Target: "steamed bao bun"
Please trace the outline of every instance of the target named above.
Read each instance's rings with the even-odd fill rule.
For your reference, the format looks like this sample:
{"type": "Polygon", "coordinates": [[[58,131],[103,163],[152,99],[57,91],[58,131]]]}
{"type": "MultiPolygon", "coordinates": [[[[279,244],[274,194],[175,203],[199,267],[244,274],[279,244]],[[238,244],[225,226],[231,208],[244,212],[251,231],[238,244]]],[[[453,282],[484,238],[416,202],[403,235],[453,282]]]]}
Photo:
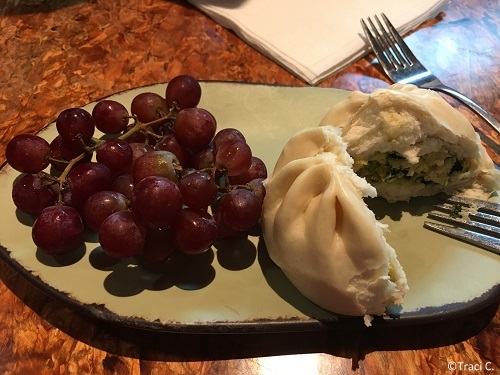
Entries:
{"type": "Polygon", "coordinates": [[[354,160],[353,170],[360,176],[365,178],[376,188],[378,195],[386,198],[389,202],[406,201],[415,196],[428,196],[443,192],[450,194],[460,191],[464,194],[486,199],[489,193],[500,188],[500,172],[495,170],[493,162],[482,145],[479,137],[470,123],[464,116],[450,105],[438,93],[425,89],[420,89],[413,85],[395,84],[385,89],[376,89],[370,95],[357,91],[331,109],[323,119],[320,125],[331,125],[342,129],[342,138],[348,144],[347,151],[354,160]]]}
{"type": "Polygon", "coordinates": [[[289,140],[282,152],[271,176],[265,181],[266,193],[264,201],[262,218],[264,239],[271,259],[279,266],[288,278],[303,295],[324,309],[344,315],[361,316],[384,314],[388,305],[400,305],[408,288],[406,277],[393,249],[384,238],[385,226],[378,222],[372,212],[367,207],[362,198],[376,196],[376,190],[366,180],[357,176],[352,169],[353,160],[346,151],[346,145],[341,136],[341,130],[330,125],[301,131],[289,140]]]}

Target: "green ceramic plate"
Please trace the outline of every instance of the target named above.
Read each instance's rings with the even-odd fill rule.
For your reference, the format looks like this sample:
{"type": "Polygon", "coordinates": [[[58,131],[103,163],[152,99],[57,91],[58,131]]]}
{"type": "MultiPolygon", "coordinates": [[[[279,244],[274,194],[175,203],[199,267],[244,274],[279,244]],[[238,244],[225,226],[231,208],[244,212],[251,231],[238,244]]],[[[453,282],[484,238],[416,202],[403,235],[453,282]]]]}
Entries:
{"type": "MultiPolygon", "coordinates": [[[[209,333],[260,332],[336,329],[363,325],[363,318],[341,317],[323,310],[307,300],[293,287],[268,257],[262,238],[257,234],[241,241],[219,244],[194,262],[177,267],[144,267],[133,259],[113,260],[104,255],[95,237],[89,236],[84,249],[69,255],[57,257],[48,256],[37,250],[31,239],[31,226],[33,219],[16,211],[11,198],[11,186],[19,174],[4,164],[0,174],[0,205],[2,209],[0,220],[0,255],[36,286],[78,310],[100,319],[133,327],[166,331],[209,333]]],[[[422,225],[434,199],[416,199],[410,203],[389,205],[377,199],[368,202],[380,219],[390,225],[389,243],[394,247],[407,274],[410,289],[398,319],[385,318],[373,321],[387,325],[414,324],[475,313],[500,297],[500,258],[491,253],[423,229],[422,225]]],[[[215,115],[219,128],[236,127],[243,132],[255,155],[261,157],[271,171],[286,141],[299,130],[317,125],[330,107],[347,96],[348,92],[335,89],[308,87],[289,87],[217,82],[202,82],[203,96],[200,105],[215,115]]],[[[165,83],[131,90],[111,96],[128,107],[133,97],[141,92],[150,91],[164,95],[165,83]]],[[[39,133],[50,141],[56,134],[55,124],[50,124],[39,133]]]]}

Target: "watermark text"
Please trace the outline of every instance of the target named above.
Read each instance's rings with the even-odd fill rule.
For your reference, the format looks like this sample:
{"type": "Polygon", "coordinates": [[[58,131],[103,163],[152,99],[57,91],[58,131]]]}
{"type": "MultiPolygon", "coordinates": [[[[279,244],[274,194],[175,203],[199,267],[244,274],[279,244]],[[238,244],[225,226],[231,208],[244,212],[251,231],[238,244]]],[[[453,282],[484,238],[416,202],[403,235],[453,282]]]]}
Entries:
{"type": "Polygon", "coordinates": [[[493,362],[477,363],[470,363],[459,361],[451,361],[447,363],[447,369],[451,371],[483,371],[492,372],[496,370],[495,364],[493,362]]]}

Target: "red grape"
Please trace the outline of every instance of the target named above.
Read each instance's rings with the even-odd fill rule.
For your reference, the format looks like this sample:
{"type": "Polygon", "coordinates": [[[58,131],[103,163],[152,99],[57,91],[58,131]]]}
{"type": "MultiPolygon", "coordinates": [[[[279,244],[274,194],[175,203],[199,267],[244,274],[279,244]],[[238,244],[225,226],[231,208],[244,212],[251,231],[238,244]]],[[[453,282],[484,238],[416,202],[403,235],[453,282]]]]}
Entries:
{"type": "Polygon", "coordinates": [[[57,194],[56,190],[49,186],[45,185],[38,175],[27,174],[15,182],[12,189],[12,196],[14,203],[18,209],[27,214],[37,215],[46,207],[54,205],[57,199],[57,194]]]}
{"type": "Polygon", "coordinates": [[[219,170],[226,171],[228,176],[234,176],[242,174],[250,168],[252,161],[252,155],[250,147],[248,146],[246,142],[239,140],[231,140],[220,145],[215,155],[215,165],[219,170]]]}
{"type": "Polygon", "coordinates": [[[228,239],[232,238],[241,237],[242,233],[241,231],[237,231],[230,228],[223,223],[220,212],[218,209],[214,209],[216,210],[213,210],[213,217],[216,222],[217,228],[217,238],[222,239],[228,239]]]}
{"type": "Polygon", "coordinates": [[[35,244],[47,254],[61,254],[66,253],[74,249],[83,244],[83,236],[84,226],[81,218],[77,211],[72,207],[60,205],[47,207],[42,210],[40,214],[37,218],[32,228],[32,237],[35,244]]]}
{"type": "Polygon", "coordinates": [[[97,232],[103,221],[113,213],[127,209],[127,200],[123,194],[113,191],[104,190],[95,193],[92,195],[85,201],[82,214],[84,223],[91,229],[97,232]]]}
{"type": "Polygon", "coordinates": [[[201,95],[201,87],[196,79],[188,75],[180,75],[173,78],[168,84],[166,90],[166,103],[170,109],[175,101],[178,109],[182,109],[190,107],[196,107],[200,101],[201,95]]]}
{"type": "Polygon", "coordinates": [[[132,101],[131,106],[131,113],[136,116],[140,122],[144,123],[148,123],[163,117],[169,113],[169,111],[165,99],[159,95],[155,93],[149,92],[139,93],[132,101]]]}
{"type": "Polygon", "coordinates": [[[139,158],[143,155],[148,152],[153,151],[153,150],[154,149],[149,146],[142,143],[133,142],[129,144],[131,145],[133,155],[132,157],[132,161],[131,163],[126,170],[127,173],[131,173],[136,162],[138,158],[139,158]]]}
{"type": "Polygon", "coordinates": [[[195,171],[182,177],[178,184],[179,189],[181,193],[183,204],[189,207],[199,209],[205,209],[213,203],[217,195],[217,186],[214,180],[210,174],[200,171],[195,171]]]}
{"type": "Polygon", "coordinates": [[[149,227],[156,228],[168,227],[176,221],[180,213],[182,206],[181,195],[179,189],[176,184],[166,177],[150,176],[139,181],[134,187],[134,196],[132,209],[142,223],[149,227]]]}
{"type": "Polygon", "coordinates": [[[129,122],[129,114],[126,108],[119,102],[112,100],[102,100],[95,105],[92,111],[92,115],[95,121],[96,126],[101,132],[109,134],[117,134],[122,132],[126,129],[129,122]]]}
{"type": "Polygon", "coordinates": [[[216,153],[219,147],[224,143],[228,141],[236,140],[240,140],[244,142],[246,142],[246,140],[243,134],[238,130],[234,128],[225,128],[216,133],[213,140],[213,145],[214,153],[216,153]]]}
{"type": "Polygon", "coordinates": [[[256,178],[246,184],[246,185],[255,195],[259,200],[262,204],[266,193],[265,189],[264,184],[263,185],[264,179],[262,178],[256,178]]]}
{"type": "Polygon", "coordinates": [[[146,236],[146,229],[142,224],[138,222],[133,213],[129,211],[118,211],[107,217],[101,225],[99,229],[99,241],[102,248],[108,255],[119,258],[124,258],[137,255],[142,249],[144,245],[146,236]]]}
{"type": "Polygon", "coordinates": [[[264,179],[267,178],[267,169],[263,161],[259,157],[252,156],[251,166],[244,172],[242,174],[229,177],[229,182],[234,185],[243,185],[255,179],[260,178],[264,179]]]}
{"type": "Polygon", "coordinates": [[[217,237],[217,226],[215,220],[205,211],[199,210],[195,210],[188,208],[183,209],[177,222],[173,230],[174,241],[177,248],[182,251],[189,254],[196,254],[201,253],[209,249],[217,237]]]}
{"type": "Polygon", "coordinates": [[[185,108],[178,113],[174,122],[174,126],[173,130],[175,135],[179,142],[190,149],[197,150],[206,147],[210,142],[214,136],[216,131],[216,121],[212,114],[205,109],[197,108],[185,108]]]}
{"type": "Polygon", "coordinates": [[[83,203],[86,199],[96,192],[103,190],[107,190],[111,187],[112,179],[111,173],[109,169],[101,163],[93,162],[77,164],[69,173],[67,177],[68,183],[71,190],[72,198],[73,203],[79,202],[83,203]]]}
{"type": "Polygon", "coordinates": [[[82,141],[87,145],[94,133],[95,129],[95,122],[90,113],[81,108],[69,108],[60,113],[56,120],[56,127],[64,142],[69,145],[75,145],[81,148],[82,141]],[[78,138],[81,137],[81,140],[78,138]]]}
{"type": "Polygon", "coordinates": [[[208,147],[197,152],[193,155],[191,156],[190,163],[192,167],[200,170],[204,169],[211,168],[214,166],[214,155],[213,148],[209,146],[210,147],[208,147]]]}
{"type": "MultiPolygon", "coordinates": [[[[60,135],[59,135],[54,138],[50,144],[50,157],[52,158],[50,161],[51,164],[56,170],[63,171],[71,160],[79,156],[83,151],[83,145],[74,146],[70,146],[65,143],[60,135]]],[[[91,160],[91,155],[89,152],[79,163],[83,162],[87,162],[91,160]]]]}
{"type": "Polygon", "coordinates": [[[107,166],[114,175],[120,174],[127,170],[133,159],[133,150],[129,143],[124,140],[117,138],[110,138],[105,141],[96,152],[96,161],[107,166]]]}
{"type": "Polygon", "coordinates": [[[177,176],[175,168],[180,165],[179,164],[177,157],[172,153],[168,151],[152,151],[144,154],[136,160],[133,169],[134,182],[138,182],[146,177],[153,176],[160,176],[165,177],[177,183],[177,176]]]}
{"type": "Polygon", "coordinates": [[[9,164],[16,170],[20,172],[33,174],[41,171],[49,165],[48,157],[50,153],[50,145],[46,140],[36,135],[20,134],[12,138],[7,145],[6,152],[6,158],[9,164]]]}
{"type": "Polygon", "coordinates": [[[232,190],[225,194],[221,199],[217,208],[220,213],[222,221],[228,228],[238,231],[244,231],[249,229],[255,225],[260,219],[262,208],[262,204],[256,196],[250,191],[243,188],[232,190]]]}
{"type": "Polygon", "coordinates": [[[189,158],[189,154],[183,146],[179,143],[174,134],[167,134],[159,141],[155,145],[155,149],[161,151],[168,151],[174,154],[177,158],[181,166],[186,166],[188,162],[189,158]]]}
{"type": "Polygon", "coordinates": [[[127,198],[131,203],[133,199],[133,190],[134,186],[133,177],[131,173],[127,173],[115,177],[112,182],[111,188],[112,190],[122,194],[127,198]]]}

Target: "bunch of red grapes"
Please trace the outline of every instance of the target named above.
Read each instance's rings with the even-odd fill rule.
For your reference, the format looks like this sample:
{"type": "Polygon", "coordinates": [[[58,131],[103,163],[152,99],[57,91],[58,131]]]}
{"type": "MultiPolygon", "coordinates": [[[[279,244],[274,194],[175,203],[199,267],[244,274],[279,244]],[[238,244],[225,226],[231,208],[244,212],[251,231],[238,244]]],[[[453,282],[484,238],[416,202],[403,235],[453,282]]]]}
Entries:
{"type": "Polygon", "coordinates": [[[81,108],[65,109],[56,119],[57,137],[50,143],[38,135],[23,134],[15,136],[7,146],[6,157],[9,164],[22,174],[15,182],[12,192],[13,201],[19,210],[36,218],[32,228],[32,238],[37,247],[48,254],[63,254],[80,247],[84,241],[84,231],[89,230],[97,232],[102,250],[114,257],[140,256],[148,261],[155,262],[166,260],[176,251],[192,254],[203,253],[219,238],[244,234],[259,224],[265,192],[262,181],[267,177],[267,170],[262,160],[254,156],[242,133],[235,128],[226,128],[217,132],[216,120],[210,112],[197,106],[201,97],[201,87],[197,80],[187,75],[180,75],[171,80],[166,87],[165,96],[150,92],[143,92],[134,98],[129,112],[121,103],[108,99],[97,102],[91,113],[81,108]],[[105,133],[104,137],[94,138],[95,129],[105,133]]]}

